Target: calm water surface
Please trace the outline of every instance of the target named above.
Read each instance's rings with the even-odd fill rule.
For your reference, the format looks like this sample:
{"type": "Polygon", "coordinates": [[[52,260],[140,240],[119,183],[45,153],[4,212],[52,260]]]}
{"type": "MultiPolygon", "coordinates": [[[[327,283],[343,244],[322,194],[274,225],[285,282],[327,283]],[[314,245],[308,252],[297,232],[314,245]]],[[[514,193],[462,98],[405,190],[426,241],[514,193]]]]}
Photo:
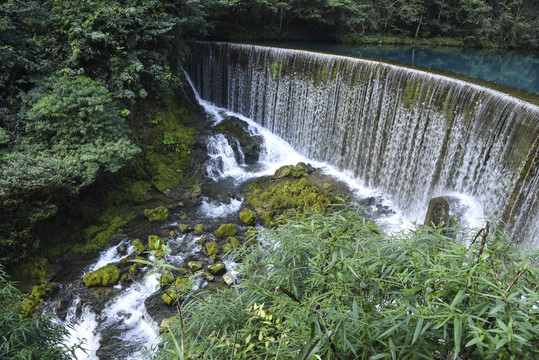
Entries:
{"type": "Polygon", "coordinates": [[[359,46],[331,45],[300,43],[288,43],[286,44],[271,44],[277,46],[300,48],[365,57],[380,60],[385,60],[455,73],[509,86],[539,94],[539,51],[529,52],[511,50],[491,50],[430,47],[393,46],[383,46],[363,45],[359,46]]]}

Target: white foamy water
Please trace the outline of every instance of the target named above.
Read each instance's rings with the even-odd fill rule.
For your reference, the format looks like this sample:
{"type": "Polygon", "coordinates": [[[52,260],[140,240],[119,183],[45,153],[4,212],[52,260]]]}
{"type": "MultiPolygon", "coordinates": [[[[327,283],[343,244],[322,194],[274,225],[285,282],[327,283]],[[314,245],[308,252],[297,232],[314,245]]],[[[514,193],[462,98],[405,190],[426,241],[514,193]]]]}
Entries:
{"type": "MultiPolygon", "coordinates": [[[[147,348],[155,347],[159,343],[158,338],[158,325],[152,321],[146,310],[144,302],[146,298],[156,291],[158,281],[156,276],[149,276],[139,283],[135,283],[125,290],[123,294],[116,298],[114,302],[103,310],[103,315],[107,318],[102,326],[109,326],[122,330],[120,338],[127,343],[140,345],[147,348]]],[[[130,355],[132,359],[139,359],[138,352],[130,355]]]]}
{"type": "Polygon", "coordinates": [[[200,205],[199,211],[204,217],[209,218],[218,218],[225,217],[238,212],[242,205],[242,201],[235,199],[231,199],[229,204],[219,202],[219,203],[215,204],[206,200],[200,205]]]}
{"type": "Polygon", "coordinates": [[[121,259],[134,252],[134,248],[132,244],[126,239],[116,246],[107,249],[101,253],[96,263],[95,263],[88,267],[84,274],[94,271],[108,264],[121,261],[121,259]],[[118,247],[121,245],[126,245],[127,247],[126,253],[120,254],[118,251],[118,247]]]}
{"type": "Polygon", "coordinates": [[[74,325],[70,326],[68,325],[69,321],[76,318],[76,309],[80,299],[77,298],[68,311],[67,318],[66,316],[67,321],[62,323],[69,330],[69,337],[65,343],[68,346],[72,346],[78,344],[82,341],[81,345],[82,349],[77,349],[75,353],[78,360],[98,360],[96,352],[98,350],[101,337],[97,330],[98,322],[97,324],[96,314],[91,311],[88,306],[84,306],[78,319],[74,325]]]}

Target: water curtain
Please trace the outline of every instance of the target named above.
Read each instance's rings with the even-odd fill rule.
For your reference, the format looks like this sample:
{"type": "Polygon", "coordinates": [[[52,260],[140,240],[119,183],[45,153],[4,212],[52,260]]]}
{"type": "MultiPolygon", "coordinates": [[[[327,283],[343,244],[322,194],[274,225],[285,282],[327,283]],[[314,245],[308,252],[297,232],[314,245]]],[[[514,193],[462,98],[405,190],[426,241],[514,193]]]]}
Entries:
{"type": "Polygon", "coordinates": [[[539,107],[492,89],[456,79],[413,69],[368,60],[297,50],[225,43],[202,42],[192,44],[192,58],[186,68],[202,98],[251,118],[288,142],[296,149],[311,159],[326,162],[353,174],[368,186],[378,188],[390,195],[399,208],[411,217],[424,211],[431,197],[457,192],[471,196],[479,202],[486,214],[494,215],[508,223],[508,231],[517,242],[539,242],[539,107]]]}

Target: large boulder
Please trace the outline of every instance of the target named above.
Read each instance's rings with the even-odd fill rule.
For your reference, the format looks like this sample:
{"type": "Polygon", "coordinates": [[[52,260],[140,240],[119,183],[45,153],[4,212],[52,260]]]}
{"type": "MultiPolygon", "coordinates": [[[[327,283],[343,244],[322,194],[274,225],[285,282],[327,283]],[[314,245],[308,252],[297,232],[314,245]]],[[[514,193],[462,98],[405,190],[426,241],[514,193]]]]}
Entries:
{"type": "Polygon", "coordinates": [[[245,164],[252,164],[258,162],[263,139],[261,135],[252,135],[248,129],[249,126],[247,122],[243,121],[236,117],[230,116],[219,123],[218,128],[221,131],[226,135],[233,147],[237,144],[235,140],[240,144],[242,152],[244,155],[245,164]]]}
{"type": "Polygon", "coordinates": [[[459,200],[457,197],[449,196],[439,196],[441,197],[432,198],[429,202],[427,213],[425,218],[424,225],[429,226],[434,226],[438,228],[449,227],[453,225],[453,222],[450,214],[454,213],[454,211],[459,200]]]}

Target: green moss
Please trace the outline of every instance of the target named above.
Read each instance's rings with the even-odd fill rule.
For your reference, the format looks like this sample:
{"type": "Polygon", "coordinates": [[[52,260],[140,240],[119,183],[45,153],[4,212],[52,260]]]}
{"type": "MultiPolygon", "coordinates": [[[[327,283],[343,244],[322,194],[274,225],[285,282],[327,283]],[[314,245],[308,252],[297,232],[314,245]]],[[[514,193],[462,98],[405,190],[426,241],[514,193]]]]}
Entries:
{"type": "Polygon", "coordinates": [[[283,64],[279,62],[274,62],[269,65],[269,70],[272,77],[275,81],[280,76],[283,69],[283,64]]]}
{"type": "Polygon", "coordinates": [[[208,242],[205,244],[206,248],[206,249],[210,257],[215,261],[219,252],[219,247],[217,243],[213,242],[208,242]]]}
{"type": "Polygon", "coordinates": [[[152,209],[148,209],[144,210],[144,215],[148,218],[150,222],[167,220],[169,217],[169,212],[167,208],[163,206],[159,206],[159,207],[152,209]]]}
{"type": "Polygon", "coordinates": [[[136,255],[142,255],[147,250],[146,246],[144,246],[140,240],[141,239],[135,239],[132,243],[135,249],[136,255]]]}
{"type": "Polygon", "coordinates": [[[85,275],[83,279],[85,285],[89,287],[94,286],[109,286],[113,285],[119,281],[121,272],[114,264],[109,264],[105,266],[85,275]]]}
{"type": "Polygon", "coordinates": [[[142,180],[138,180],[126,178],[117,185],[112,188],[108,193],[108,199],[116,206],[128,203],[140,203],[149,199],[147,192],[152,185],[147,182],[142,180]]]}
{"type": "Polygon", "coordinates": [[[181,232],[185,234],[186,233],[187,233],[193,230],[192,227],[187,224],[181,224],[180,227],[181,232]]]}
{"type": "Polygon", "coordinates": [[[128,274],[135,275],[138,273],[138,269],[137,265],[132,265],[129,269],[128,271],[130,273],[128,274]]]}
{"type": "Polygon", "coordinates": [[[236,247],[240,246],[240,244],[239,240],[235,237],[231,237],[227,238],[226,242],[230,244],[234,247],[236,247]]]}
{"type": "Polygon", "coordinates": [[[216,237],[223,238],[235,235],[237,233],[237,229],[235,224],[222,224],[214,233],[216,237]]]}
{"type": "Polygon", "coordinates": [[[283,166],[276,171],[273,177],[277,179],[288,177],[299,178],[297,179],[307,176],[311,171],[312,173],[312,168],[302,163],[298,163],[296,166],[291,165],[283,166]]]}
{"type": "Polygon", "coordinates": [[[111,236],[121,231],[121,227],[125,226],[129,221],[133,220],[136,216],[135,212],[130,212],[124,207],[116,207],[110,209],[100,217],[100,225],[91,225],[82,232],[83,237],[86,241],[85,244],[78,244],[73,247],[72,251],[75,253],[82,253],[86,254],[95,252],[105,245],[111,236]]]}
{"type": "Polygon", "coordinates": [[[194,228],[194,230],[195,234],[200,236],[201,235],[203,234],[205,229],[205,225],[203,224],[197,224],[194,228]]]}
{"type": "MultiPolygon", "coordinates": [[[[328,205],[332,203],[332,198],[324,194],[321,188],[311,181],[305,178],[297,180],[285,180],[281,182],[268,184],[262,188],[258,188],[258,184],[251,184],[248,189],[247,200],[255,209],[262,210],[274,210],[297,209],[303,210],[312,208],[320,211],[325,212],[328,205]]],[[[266,223],[267,222],[266,215],[260,215],[266,223]]]]}
{"type": "Polygon", "coordinates": [[[245,209],[240,212],[239,217],[242,223],[248,226],[252,226],[256,224],[257,218],[256,214],[248,209],[245,209]]]}
{"type": "Polygon", "coordinates": [[[191,162],[191,154],[194,148],[195,141],[194,136],[196,132],[194,128],[186,127],[182,122],[190,121],[191,117],[186,108],[180,108],[170,107],[159,112],[153,122],[157,124],[152,135],[152,141],[146,148],[146,167],[153,186],[160,191],[164,191],[167,189],[174,189],[178,187],[186,172],[189,170],[191,162]]]}
{"type": "Polygon", "coordinates": [[[215,264],[208,266],[208,270],[211,274],[216,275],[222,274],[222,273],[226,272],[226,265],[223,263],[218,263],[216,264],[215,264]]]}

